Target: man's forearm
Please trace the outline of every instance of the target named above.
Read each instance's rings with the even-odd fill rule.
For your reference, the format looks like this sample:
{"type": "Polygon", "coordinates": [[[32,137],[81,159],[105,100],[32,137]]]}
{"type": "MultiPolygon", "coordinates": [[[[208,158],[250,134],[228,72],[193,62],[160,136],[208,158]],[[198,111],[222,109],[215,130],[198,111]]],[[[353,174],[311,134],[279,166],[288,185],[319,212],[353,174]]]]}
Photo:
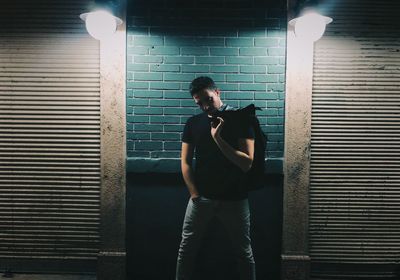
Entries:
{"type": "Polygon", "coordinates": [[[186,164],[181,165],[183,178],[191,196],[192,197],[200,196],[195,185],[194,181],[194,177],[193,170],[191,166],[186,164]]]}
{"type": "Polygon", "coordinates": [[[231,147],[223,138],[218,135],[214,137],[214,140],[221,151],[230,161],[236,165],[244,172],[246,172],[251,168],[252,160],[246,153],[242,152],[231,147]]]}

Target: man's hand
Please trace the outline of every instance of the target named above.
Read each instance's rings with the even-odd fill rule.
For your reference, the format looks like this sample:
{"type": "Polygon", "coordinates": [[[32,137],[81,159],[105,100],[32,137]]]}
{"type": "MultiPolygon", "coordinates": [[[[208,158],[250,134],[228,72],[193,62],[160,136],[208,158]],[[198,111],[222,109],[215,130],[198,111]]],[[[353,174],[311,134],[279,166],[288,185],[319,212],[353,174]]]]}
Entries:
{"type": "Polygon", "coordinates": [[[217,125],[215,122],[211,122],[211,135],[213,138],[215,140],[220,137],[220,134],[222,129],[224,125],[224,120],[220,117],[218,117],[216,118],[220,121],[219,122],[217,125]]]}

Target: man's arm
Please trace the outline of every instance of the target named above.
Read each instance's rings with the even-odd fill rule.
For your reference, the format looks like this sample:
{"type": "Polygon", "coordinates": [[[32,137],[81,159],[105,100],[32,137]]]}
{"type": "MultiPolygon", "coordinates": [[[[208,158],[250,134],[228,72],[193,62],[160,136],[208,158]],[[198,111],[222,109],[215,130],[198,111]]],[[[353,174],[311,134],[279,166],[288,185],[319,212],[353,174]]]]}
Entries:
{"type": "Polygon", "coordinates": [[[212,122],[211,129],[211,134],[214,140],[221,151],[228,159],[240,168],[243,172],[247,172],[251,168],[254,157],[254,139],[246,138],[240,138],[238,141],[238,150],[231,147],[221,136],[221,131],[224,124],[224,120],[218,116],[219,123],[215,128],[212,122]]]}
{"type": "Polygon", "coordinates": [[[194,145],[188,143],[182,142],[181,157],[181,169],[184,180],[187,187],[191,196],[191,198],[194,198],[199,196],[199,194],[195,185],[194,181],[194,177],[192,165],[194,150],[194,145]]]}

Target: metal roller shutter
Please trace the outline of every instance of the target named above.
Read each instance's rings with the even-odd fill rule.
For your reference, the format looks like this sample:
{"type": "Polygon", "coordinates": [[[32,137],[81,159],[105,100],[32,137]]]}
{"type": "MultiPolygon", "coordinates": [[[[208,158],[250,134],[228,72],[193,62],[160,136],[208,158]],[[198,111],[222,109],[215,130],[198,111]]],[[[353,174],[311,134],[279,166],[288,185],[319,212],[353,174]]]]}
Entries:
{"type": "Polygon", "coordinates": [[[400,26],[398,16],[400,9],[400,1],[394,0],[375,1],[367,0],[347,0],[345,1],[331,1],[327,14],[333,18],[335,22],[328,26],[324,38],[316,43],[314,57],[310,183],[310,215],[309,224],[310,254],[312,262],[312,278],[342,279],[346,276],[351,277],[395,277],[400,259],[400,26]]]}
{"type": "Polygon", "coordinates": [[[90,38],[78,16],[87,10],[88,1],[38,0],[12,0],[0,9],[0,221],[0,253],[1,269],[8,268],[15,271],[94,271],[99,246],[100,184],[100,116],[99,43],[90,38]]]}

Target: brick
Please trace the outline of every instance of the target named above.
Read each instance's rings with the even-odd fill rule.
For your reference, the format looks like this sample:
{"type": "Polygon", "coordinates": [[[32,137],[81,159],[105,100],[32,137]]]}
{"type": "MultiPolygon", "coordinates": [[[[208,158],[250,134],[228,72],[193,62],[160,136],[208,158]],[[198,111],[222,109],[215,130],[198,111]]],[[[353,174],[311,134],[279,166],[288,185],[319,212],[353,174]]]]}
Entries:
{"type": "Polygon", "coordinates": [[[134,97],[138,97],[155,98],[162,98],[163,94],[162,91],[153,91],[148,90],[144,91],[134,91],[133,94],[134,97]]]}
{"type": "Polygon", "coordinates": [[[226,99],[254,99],[254,94],[251,92],[225,92],[226,99]]]}
{"type": "Polygon", "coordinates": [[[217,85],[219,86],[218,87],[223,91],[233,91],[238,90],[239,87],[238,84],[221,83],[217,85]]]}
{"type": "Polygon", "coordinates": [[[184,55],[208,55],[209,53],[209,49],[206,47],[182,47],[181,50],[181,54],[184,55]]]}
{"type": "Polygon", "coordinates": [[[209,66],[207,65],[182,65],[182,72],[199,73],[199,72],[204,73],[209,72],[209,66]]]}
{"type": "Polygon", "coordinates": [[[180,70],[180,66],[178,65],[172,65],[158,64],[154,64],[150,66],[150,71],[157,72],[179,72],[180,70]]]}
{"type": "Polygon", "coordinates": [[[164,114],[167,115],[194,115],[195,113],[195,109],[189,108],[165,108],[164,110],[164,114]]]}
{"type": "Polygon", "coordinates": [[[267,86],[267,90],[270,91],[276,91],[281,92],[285,90],[285,85],[281,83],[278,83],[274,84],[268,84],[267,86]]]}
{"type": "Polygon", "coordinates": [[[194,74],[190,74],[174,73],[165,73],[164,76],[164,80],[167,81],[192,81],[195,77],[195,75],[194,74]]]}
{"type": "Polygon", "coordinates": [[[148,106],[149,102],[149,100],[147,99],[138,99],[134,98],[136,99],[128,99],[127,101],[127,105],[130,106],[148,106]]]}
{"type": "Polygon", "coordinates": [[[224,58],[219,56],[200,56],[195,58],[195,63],[198,64],[224,64],[224,58]]]}
{"type": "Polygon", "coordinates": [[[128,47],[127,49],[127,53],[133,55],[131,54],[136,55],[145,55],[149,54],[149,47],[142,47],[144,46],[139,47],[135,46],[137,47],[128,47]]]}
{"type": "Polygon", "coordinates": [[[165,38],[165,45],[168,46],[199,46],[224,46],[224,38],[199,37],[191,37],[187,36],[183,37],[181,36],[177,37],[169,36],[165,38]]]}
{"type": "Polygon", "coordinates": [[[134,142],[132,141],[128,141],[126,146],[128,150],[133,150],[134,148],[134,142]]]}
{"type": "Polygon", "coordinates": [[[267,107],[270,108],[279,108],[284,107],[284,101],[280,101],[282,100],[278,101],[267,101],[267,107]]]}
{"type": "Polygon", "coordinates": [[[134,46],[156,46],[163,45],[164,43],[163,37],[155,36],[134,36],[133,41],[134,46]]]}
{"type": "Polygon", "coordinates": [[[265,118],[269,118],[271,116],[275,117],[278,116],[278,109],[274,108],[268,108],[268,109],[263,111],[265,111],[264,117],[265,115],[265,118]]]}
{"type": "Polygon", "coordinates": [[[149,87],[149,83],[147,82],[139,82],[127,81],[127,85],[126,83],[127,88],[134,89],[148,89],[149,87]]]}
{"type": "Polygon", "coordinates": [[[248,56],[265,56],[267,54],[267,50],[266,48],[250,47],[248,48],[239,48],[239,55],[248,56]]]}
{"type": "Polygon", "coordinates": [[[147,27],[136,27],[130,26],[128,30],[128,37],[131,37],[132,39],[136,36],[133,35],[148,35],[149,31],[149,28],[147,27]]]}
{"type": "Polygon", "coordinates": [[[132,98],[133,96],[133,90],[131,89],[127,89],[126,92],[126,97],[128,98],[132,98]]]}
{"type": "Polygon", "coordinates": [[[141,157],[146,158],[150,157],[150,152],[142,151],[128,151],[127,154],[128,157],[141,157]]]}
{"type": "Polygon", "coordinates": [[[277,38],[255,38],[255,46],[260,47],[275,47],[279,46],[279,39],[277,38]]]}
{"type": "Polygon", "coordinates": [[[282,133],[283,131],[283,125],[268,125],[266,128],[266,132],[269,133],[282,133]]]}
{"type": "Polygon", "coordinates": [[[271,56],[284,56],[285,54],[285,50],[284,48],[276,47],[278,48],[274,48],[270,47],[272,48],[268,48],[268,55],[271,56]]]}
{"type": "Polygon", "coordinates": [[[150,133],[140,133],[136,132],[128,139],[137,140],[150,140],[150,133]]]}
{"type": "Polygon", "coordinates": [[[144,73],[136,72],[138,73],[134,73],[134,79],[138,81],[161,81],[162,79],[162,73],[144,73]]]}
{"type": "Polygon", "coordinates": [[[191,100],[192,98],[188,91],[165,91],[163,96],[167,99],[189,99],[191,100]]]}
{"type": "Polygon", "coordinates": [[[180,117],[170,116],[151,116],[150,118],[150,122],[153,123],[179,123],[180,121],[180,117]]]}
{"type": "MultiPolygon", "coordinates": [[[[221,82],[225,82],[226,80],[226,78],[224,74],[221,74],[211,73],[206,75],[208,76],[214,80],[217,84],[217,85],[221,82]]],[[[197,77],[202,75],[200,74],[196,75],[197,77]]]]}
{"type": "Polygon", "coordinates": [[[229,36],[230,37],[236,37],[237,35],[237,31],[233,30],[232,28],[222,27],[215,26],[211,29],[213,30],[209,30],[209,36],[220,36],[225,37],[229,36]]]}
{"type": "Polygon", "coordinates": [[[265,37],[266,35],[266,29],[264,28],[242,28],[244,29],[239,29],[238,34],[239,37],[265,37]]]}
{"type": "Polygon", "coordinates": [[[178,55],[179,53],[179,47],[171,47],[161,46],[157,46],[155,47],[150,49],[150,54],[153,55],[178,55]]]}
{"type": "Polygon", "coordinates": [[[135,107],[134,110],[134,114],[141,115],[147,115],[162,114],[162,108],[158,108],[142,107],[135,107]]]}
{"type": "Polygon", "coordinates": [[[226,38],[226,46],[231,47],[246,47],[246,46],[250,47],[254,45],[253,38],[226,38]]]}
{"type": "Polygon", "coordinates": [[[184,125],[183,124],[179,125],[177,124],[175,125],[164,125],[164,131],[173,132],[182,132],[184,127],[184,125]]]}
{"type": "Polygon", "coordinates": [[[247,74],[238,74],[236,75],[227,75],[227,81],[230,82],[253,82],[253,75],[247,74]]]}
{"type": "Polygon", "coordinates": [[[172,90],[176,89],[180,89],[180,85],[179,83],[167,82],[151,82],[150,85],[150,89],[172,89],[172,90]]]}
{"type": "Polygon", "coordinates": [[[270,140],[272,142],[283,142],[284,140],[284,138],[282,134],[278,134],[270,133],[268,136],[268,140],[270,140]]]}
{"type": "Polygon", "coordinates": [[[254,64],[271,65],[275,65],[279,64],[279,58],[277,57],[254,57],[254,64]]]}
{"type": "Polygon", "coordinates": [[[237,64],[241,65],[246,64],[253,64],[253,58],[251,57],[243,57],[227,56],[225,59],[226,64],[237,64]]]}
{"type": "Polygon", "coordinates": [[[142,55],[144,56],[134,56],[134,63],[162,63],[163,59],[163,57],[161,56],[148,56],[142,55]]]}
{"type": "Polygon", "coordinates": [[[284,124],[284,118],[280,117],[269,117],[267,120],[267,124],[270,125],[280,125],[284,124]]]}
{"type": "Polygon", "coordinates": [[[149,64],[129,63],[127,63],[127,71],[133,71],[148,72],[149,70],[149,64]]]}
{"type": "Polygon", "coordinates": [[[170,142],[166,141],[165,143],[164,141],[164,149],[167,150],[181,150],[181,144],[182,146],[181,142],[176,141],[170,142]]]}
{"type": "Polygon", "coordinates": [[[256,84],[252,84],[246,83],[244,84],[240,84],[240,90],[243,91],[266,91],[266,84],[260,83],[256,84]]]}
{"type": "Polygon", "coordinates": [[[180,102],[179,100],[175,100],[157,99],[154,99],[150,100],[150,106],[161,107],[178,107],[180,106],[180,102]]]}
{"type": "Polygon", "coordinates": [[[192,56],[165,56],[165,58],[164,59],[166,64],[193,64],[194,62],[194,57],[192,56]]]}
{"type": "Polygon", "coordinates": [[[135,131],[139,131],[154,132],[154,131],[158,132],[162,132],[163,130],[163,125],[159,124],[135,124],[134,127],[135,131]]]}
{"type": "Polygon", "coordinates": [[[268,30],[267,33],[267,37],[279,37],[284,38],[286,36],[286,32],[284,30],[280,31],[282,30],[268,30]]]}
{"type": "Polygon", "coordinates": [[[272,158],[282,158],[283,156],[283,151],[275,152],[275,151],[273,152],[269,152],[267,153],[267,157],[272,158]]]}
{"type": "Polygon", "coordinates": [[[216,72],[233,73],[238,73],[239,69],[239,67],[237,66],[211,66],[210,68],[210,72],[216,72]]]}
{"type": "Polygon", "coordinates": [[[191,82],[182,82],[181,84],[180,82],[180,87],[182,90],[186,90],[189,91],[190,83],[191,82]]]}
{"type": "Polygon", "coordinates": [[[267,72],[269,73],[267,74],[284,74],[285,72],[285,66],[276,66],[270,65],[272,66],[268,66],[267,72]]]}
{"type": "Polygon", "coordinates": [[[266,73],[266,67],[264,66],[240,66],[240,73],[250,73],[259,74],[266,73]]]}
{"type": "Polygon", "coordinates": [[[269,74],[265,75],[255,75],[254,80],[258,83],[277,83],[278,81],[278,75],[276,74],[269,74]]]}
{"type": "MultiPolygon", "coordinates": [[[[179,158],[180,156],[180,152],[174,152],[168,151],[170,152],[165,151],[161,152],[162,151],[154,151],[156,152],[151,152],[151,158],[179,158]]],[[[166,168],[167,167],[163,168],[166,169],[166,168]]]]}
{"type": "Polygon", "coordinates": [[[146,150],[150,151],[154,150],[158,150],[162,149],[162,142],[160,141],[138,141],[136,142],[135,143],[135,149],[138,150],[146,150]]]}
{"type": "Polygon", "coordinates": [[[196,105],[194,101],[192,100],[182,100],[181,102],[181,106],[184,107],[196,107],[196,105]]]}
{"type": "Polygon", "coordinates": [[[259,99],[272,100],[277,100],[278,98],[278,93],[274,92],[265,92],[261,93],[257,92],[255,94],[255,99],[259,99]]]}
{"type": "Polygon", "coordinates": [[[150,119],[149,116],[142,116],[131,115],[127,116],[127,122],[132,123],[149,123],[150,119]]]}
{"type": "Polygon", "coordinates": [[[239,53],[239,49],[237,48],[230,48],[226,47],[224,48],[210,48],[210,53],[211,55],[222,56],[227,56],[238,55],[239,53]]]}
{"type": "Polygon", "coordinates": [[[169,140],[180,140],[180,134],[175,132],[176,133],[170,132],[168,133],[151,133],[151,140],[164,140],[162,141],[169,140]]]}

